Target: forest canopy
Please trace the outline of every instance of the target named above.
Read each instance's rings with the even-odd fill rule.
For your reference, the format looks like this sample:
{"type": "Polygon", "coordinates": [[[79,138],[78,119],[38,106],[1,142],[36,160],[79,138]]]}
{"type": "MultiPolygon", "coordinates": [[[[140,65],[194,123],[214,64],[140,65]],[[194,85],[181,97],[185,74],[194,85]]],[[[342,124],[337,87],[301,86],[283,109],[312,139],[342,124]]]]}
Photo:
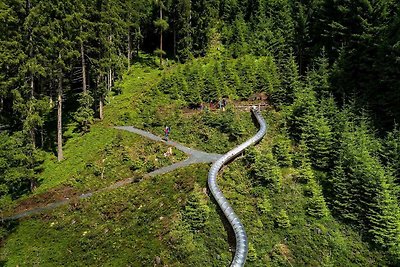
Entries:
{"type": "MultiPolygon", "coordinates": [[[[104,120],[104,107],[112,95],[121,93],[118,82],[136,62],[164,70],[160,82],[154,86],[153,96],[163,93],[187,108],[225,97],[234,100],[245,100],[255,93],[266,93],[272,106],[284,117],[280,139],[267,156],[255,155],[252,173],[260,182],[278,187],[282,184],[276,168],[289,165],[300,169],[299,180],[307,186],[308,199],[307,211],[310,216],[321,218],[329,213],[360,230],[372,244],[388,254],[395,265],[400,259],[400,162],[400,132],[398,124],[400,117],[400,2],[395,0],[197,0],[98,0],[94,1],[74,0],[1,0],[0,6],[0,199],[2,203],[16,199],[33,191],[38,184],[45,153],[55,154],[62,162],[65,125],[73,123],[80,134],[88,133],[94,120],[104,120]],[[158,60],[150,59],[143,54],[153,54],[158,60]]],[[[211,116],[204,118],[205,124],[226,125],[228,120],[219,122],[211,116]]],[[[284,209],[280,225],[284,228],[289,226],[284,209]]],[[[240,124],[234,129],[223,127],[225,131],[240,132],[240,124]]]]}

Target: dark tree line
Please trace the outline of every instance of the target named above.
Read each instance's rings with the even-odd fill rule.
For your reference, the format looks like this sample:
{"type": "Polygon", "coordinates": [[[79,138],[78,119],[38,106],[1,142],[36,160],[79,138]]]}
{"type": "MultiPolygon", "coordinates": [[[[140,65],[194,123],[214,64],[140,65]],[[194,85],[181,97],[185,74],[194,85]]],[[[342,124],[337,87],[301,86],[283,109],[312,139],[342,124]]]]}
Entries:
{"type": "MultiPolygon", "coordinates": [[[[0,196],[16,197],[35,188],[43,159],[42,150],[56,150],[59,160],[63,159],[63,129],[66,122],[75,121],[80,131],[87,132],[94,118],[103,119],[107,96],[113,89],[114,83],[140,56],[141,51],[157,54],[161,68],[166,59],[189,63],[178,67],[174,73],[165,73],[157,89],[189,104],[227,97],[245,99],[255,92],[267,92],[273,104],[285,114],[282,136],[289,136],[294,141],[295,153],[284,150],[288,145],[284,141],[272,151],[280,164],[293,165],[300,169],[299,178],[306,186],[309,199],[307,210],[309,215],[320,218],[328,214],[327,205],[338,218],[357,226],[379,247],[389,252],[396,261],[400,258],[399,207],[399,160],[400,134],[396,123],[400,118],[400,3],[395,0],[228,0],[130,0],[63,0],[46,1],[36,0],[2,0],[0,4],[0,148],[0,196]],[[379,126],[378,135],[374,130],[374,124],[379,126]],[[200,60],[190,60],[198,57],[207,57],[200,60]]],[[[258,178],[266,180],[265,172],[276,173],[267,166],[276,161],[271,155],[259,155],[256,164],[262,171],[253,171],[258,178]]]]}

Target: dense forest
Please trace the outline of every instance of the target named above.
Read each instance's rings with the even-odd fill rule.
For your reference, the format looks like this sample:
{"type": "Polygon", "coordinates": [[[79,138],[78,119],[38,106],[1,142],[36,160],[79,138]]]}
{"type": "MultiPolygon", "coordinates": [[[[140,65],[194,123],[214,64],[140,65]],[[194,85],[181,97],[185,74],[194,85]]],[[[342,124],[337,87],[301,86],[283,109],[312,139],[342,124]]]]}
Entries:
{"type": "MultiPolygon", "coordinates": [[[[279,137],[270,152],[250,158],[251,174],[262,184],[278,189],[282,184],[275,168],[293,166],[299,169],[298,180],[305,186],[308,199],[307,214],[319,219],[331,213],[339,220],[356,228],[373,247],[388,255],[389,261],[393,266],[400,263],[400,130],[398,124],[400,116],[400,3],[395,0],[175,0],[97,0],[93,1],[75,0],[0,0],[0,204],[5,205],[34,191],[41,183],[40,175],[46,154],[55,154],[59,162],[63,160],[66,125],[74,124],[75,132],[85,136],[95,121],[105,120],[104,109],[111,97],[121,93],[120,81],[134,63],[139,62],[162,70],[161,80],[153,88],[153,98],[163,93],[183,107],[193,107],[226,97],[232,100],[247,100],[255,93],[266,93],[275,111],[281,114],[279,137]],[[157,61],[150,61],[144,54],[156,55],[157,61]]],[[[228,116],[222,121],[210,116],[203,118],[204,123],[231,135],[236,141],[244,132],[243,125],[228,116]]],[[[158,127],[156,120],[157,107],[147,104],[139,110],[145,125],[158,127]]]]}

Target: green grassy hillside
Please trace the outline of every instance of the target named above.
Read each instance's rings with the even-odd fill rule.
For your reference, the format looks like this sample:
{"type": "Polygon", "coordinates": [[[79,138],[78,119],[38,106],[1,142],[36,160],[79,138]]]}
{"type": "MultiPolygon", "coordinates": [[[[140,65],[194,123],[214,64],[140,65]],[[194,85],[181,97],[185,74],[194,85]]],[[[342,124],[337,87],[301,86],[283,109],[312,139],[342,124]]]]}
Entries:
{"type": "MultiPolygon", "coordinates": [[[[208,164],[187,167],[155,178],[147,178],[119,189],[96,194],[91,198],[73,202],[69,205],[47,213],[8,223],[4,227],[0,261],[2,266],[229,266],[235,244],[233,234],[206,188],[208,164]]],[[[112,129],[115,125],[132,125],[162,136],[163,125],[170,125],[172,129],[171,138],[188,146],[211,152],[224,153],[257,132],[249,112],[235,111],[231,106],[226,112],[185,112],[181,101],[171,99],[170,95],[154,90],[154,86],[162,77],[161,71],[135,65],[119,84],[123,93],[111,97],[105,111],[105,121],[96,123],[84,137],[71,133],[65,147],[65,161],[58,164],[53,156],[47,157],[41,177],[42,183],[35,192],[38,199],[49,191],[70,187],[77,192],[84,192],[101,188],[123,179],[134,176],[140,177],[150,171],[187,157],[176,150],[174,158],[166,158],[161,155],[168,149],[165,145],[149,141],[136,135],[112,129]]],[[[309,184],[302,182],[302,169],[284,166],[285,153],[274,153],[282,156],[264,163],[253,160],[260,153],[271,154],[271,148],[283,147],[294,154],[289,140],[280,130],[281,114],[271,109],[262,113],[270,126],[267,136],[255,149],[250,149],[245,155],[228,166],[219,178],[220,187],[245,225],[250,242],[247,266],[383,266],[387,264],[384,257],[368,245],[355,230],[335,220],[329,213],[321,219],[309,215],[309,184]],[[262,172],[257,172],[254,164],[260,164],[262,172]]]]}

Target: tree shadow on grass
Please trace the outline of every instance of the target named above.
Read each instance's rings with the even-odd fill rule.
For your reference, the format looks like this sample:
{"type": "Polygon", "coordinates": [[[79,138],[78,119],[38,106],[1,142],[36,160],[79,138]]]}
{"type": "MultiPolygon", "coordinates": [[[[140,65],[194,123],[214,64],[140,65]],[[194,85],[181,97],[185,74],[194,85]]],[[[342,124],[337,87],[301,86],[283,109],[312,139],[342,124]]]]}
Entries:
{"type": "Polygon", "coordinates": [[[139,55],[139,57],[135,57],[133,60],[133,64],[138,63],[143,66],[145,66],[153,68],[158,68],[159,66],[160,65],[156,64],[155,58],[147,55],[139,55]]]}
{"type": "Polygon", "coordinates": [[[230,252],[233,260],[234,254],[235,256],[236,241],[235,234],[233,229],[227,218],[225,216],[214,197],[212,195],[208,186],[207,184],[207,186],[209,192],[210,198],[213,204],[215,204],[218,215],[219,216],[222,223],[226,232],[227,232],[227,241],[230,249],[231,247],[232,249],[230,252]]]}

